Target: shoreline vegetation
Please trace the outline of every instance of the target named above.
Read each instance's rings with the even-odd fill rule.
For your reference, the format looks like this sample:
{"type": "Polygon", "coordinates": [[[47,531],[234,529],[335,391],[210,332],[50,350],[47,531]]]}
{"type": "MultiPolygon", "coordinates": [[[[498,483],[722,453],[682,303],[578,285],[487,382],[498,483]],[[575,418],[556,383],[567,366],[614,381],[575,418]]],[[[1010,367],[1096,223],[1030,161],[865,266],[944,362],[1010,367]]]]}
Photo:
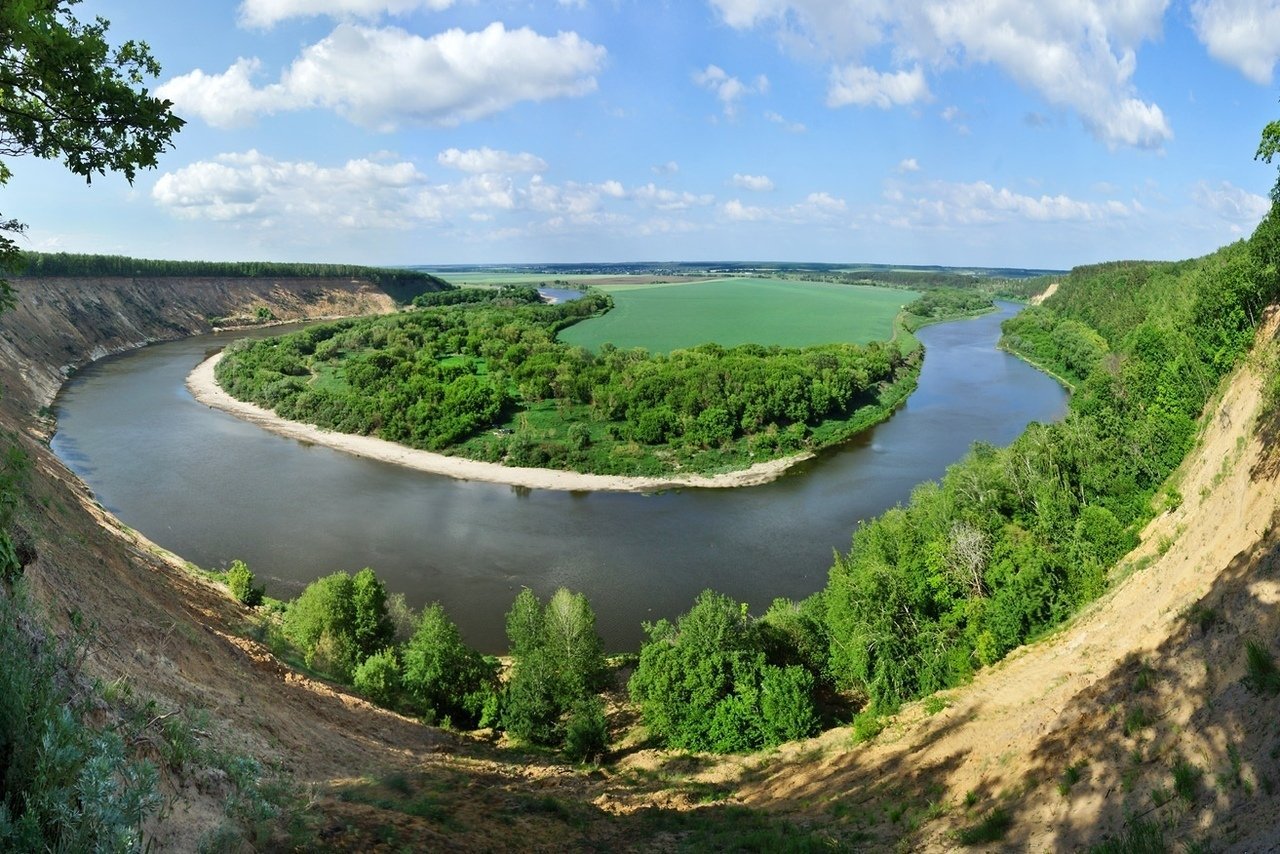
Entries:
{"type": "Polygon", "coordinates": [[[760,485],[776,480],[794,465],[814,457],[815,453],[810,451],[757,463],[748,468],[714,475],[629,476],[592,474],[553,469],[509,466],[415,449],[375,437],[338,432],[299,422],[287,420],[264,408],[232,397],[216,381],[214,370],[224,353],[220,352],[200,363],[187,377],[186,386],[198,402],[226,412],[282,436],[320,445],[344,452],[455,479],[504,484],[516,487],[568,491],[652,492],[682,488],[729,488],[760,485]]]}
{"type": "MultiPolygon", "coordinates": [[[[313,327],[281,338],[234,342],[217,365],[213,381],[232,399],[252,402],[284,421],[315,426],[304,439],[451,477],[567,491],[653,491],[689,487],[723,488],[766,483],[825,448],[839,444],[890,416],[915,387],[922,350],[901,319],[884,323],[890,340],[795,347],[708,344],[666,353],[604,345],[596,353],[558,341],[559,330],[614,307],[610,296],[595,292],[565,305],[541,306],[534,288],[509,286],[499,291],[460,288],[415,299],[418,310],[393,316],[313,327]],[[341,436],[377,436],[390,446],[329,437],[328,429],[341,436]]],[[[932,299],[923,315],[954,308],[932,299]]],[[[267,423],[261,411],[252,420],[267,423]]]]}

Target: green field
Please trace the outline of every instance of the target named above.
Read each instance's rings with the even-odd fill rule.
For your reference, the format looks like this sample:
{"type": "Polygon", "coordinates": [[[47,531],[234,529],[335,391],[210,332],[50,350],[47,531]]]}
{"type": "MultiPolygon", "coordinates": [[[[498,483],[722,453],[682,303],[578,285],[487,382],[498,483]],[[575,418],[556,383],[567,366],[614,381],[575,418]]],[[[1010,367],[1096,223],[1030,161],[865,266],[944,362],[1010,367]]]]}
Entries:
{"type": "Polygon", "coordinates": [[[594,351],[607,342],[623,349],[643,347],[653,352],[666,352],[712,342],[727,346],[749,343],[798,347],[841,342],[861,343],[892,338],[892,321],[902,307],[920,295],[906,290],[754,278],[731,278],[690,284],[602,286],[615,300],[615,308],[603,316],[583,321],[560,332],[559,339],[594,351]]]}

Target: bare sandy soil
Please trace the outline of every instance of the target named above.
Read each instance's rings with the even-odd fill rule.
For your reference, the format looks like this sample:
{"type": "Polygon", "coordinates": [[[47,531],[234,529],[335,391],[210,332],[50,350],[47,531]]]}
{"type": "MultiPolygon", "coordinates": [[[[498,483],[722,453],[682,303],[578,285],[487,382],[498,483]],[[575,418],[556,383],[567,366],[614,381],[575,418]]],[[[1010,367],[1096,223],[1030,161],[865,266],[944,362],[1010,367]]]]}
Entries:
{"type": "Polygon", "coordinates": [[[262,407],[233,398],[218,385],[214,375],[215,366],[222,357],[220,352],[202,362],[187,378],[186,385],[197,401],[230,413],[280,435],[329,447],[357,456],[366,457],[456,479],[498,483],[530,488],[565,491],[653,492],[681,488],[732,488],[759,485],[775,480],[797,463],[812,457],[809,453],[758,463],[746,469],[712,476],[692,475],[657,477],[633,477],[591,474],[538,468],[515,467],[440,454],[411,448],[374,437],[342,433],[284,419],[262,407]]]}

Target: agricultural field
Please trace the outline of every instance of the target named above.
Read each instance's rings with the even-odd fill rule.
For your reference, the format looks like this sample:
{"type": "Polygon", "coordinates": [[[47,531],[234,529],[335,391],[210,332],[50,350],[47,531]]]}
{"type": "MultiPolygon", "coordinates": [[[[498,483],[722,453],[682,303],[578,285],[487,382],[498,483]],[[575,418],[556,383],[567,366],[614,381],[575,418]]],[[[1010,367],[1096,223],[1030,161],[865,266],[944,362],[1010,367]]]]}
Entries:
{"type": "Polygon", "coordinates": [[[920,296],[913,291],[862,286],[840,285],[761,278],[728,278],[709,281],[663,285],[600,285],[615,301],[615,308],[603,316],[583,321],[560,332],[559,340],[594,351],[607,342],[621,349],[640,347],[659,354],[711,342],[728,347],[746,343],[800,347],[840,342],[861,343],[892,338],[894,318],[903,306],[920,296]]]}

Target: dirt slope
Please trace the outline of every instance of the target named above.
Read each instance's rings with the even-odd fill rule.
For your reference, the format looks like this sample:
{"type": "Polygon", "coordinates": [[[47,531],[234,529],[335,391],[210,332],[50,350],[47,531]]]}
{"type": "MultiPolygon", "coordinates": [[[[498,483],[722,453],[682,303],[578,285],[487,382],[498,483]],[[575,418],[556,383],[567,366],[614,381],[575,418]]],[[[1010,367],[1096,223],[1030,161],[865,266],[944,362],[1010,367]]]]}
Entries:
{"type": "MultiPolygon", "coordinates": [[[[1218,850],[1265,851],[1276,844],[1280,775],[1280,701],[1251,692],[1243,683],[1245,640],[1254,638],[1276,652],[1280,533],[1273,524],[1280,466],[1273,445],[1254,434],[1260,382],[1249,368],[1234,378],[1216,404],[1200,446],[1181,473],[1182,506],[1154,521],[1127,565],[1140,567],[1067,629],[1018,653],[948,697],[949,706],[930,717],[921,703],[907,708],[875,742],[854,747],[846,729],[759,756],[738,758],[684,757],[635,748],[598,772],[565,768],[544,757],[503,751],[374,709],[350,694],[291,672],[260,645],[237,636],[244,614],[221,590],[184,572],[181,563],[107,516],[78,481],[32,435],[32,410],[48,401],[61,367],[131,343],[200,330],[209,316],[248,312],[265,301],[282,319],[295,290],[284,287],[273,303],[262,290],[159,289],[149,281],[92,288],[61,284],[37,291],[21,283],[23,307],[0,322],[0,379],[5,387],[0,426],[17,433],[37,465],[20,523],[35,535],[40,557],[25,570],[33,591],[64,627],[80,618],[98,627],[87,663],[92,673],[156,700],[161,710],[204,709],[210,715],[203,737],[276,763],[302,787],[315,787],[310,810],[325,846],[347,851],[386,847],[391,836],[426,850],[667,850],[693,827],[744,824],[736,804],[759,808],[797,830],[815,830],[868,849],[949,850],[958,847],[957,834],[997,807],[1007,827],[991,850],[1077,850],[1121,829],[1127,816],[1140,815],[1170,827],[1170,837],[1212,837],[1218,850]],[[413,808],[388,808],[388,792],[360,798],[363,776],[415,797],[413,808]],[[1196,770],[1186,799],[1175,793],[1174,767],[1196,770]]],[[[219,822],[225,784],[170,778],[168,812],[154,827],[158,849],[187,850],[219,822]]],[[[337,314],[379,295],[336,287],[300,310],[337,314]]]]}

